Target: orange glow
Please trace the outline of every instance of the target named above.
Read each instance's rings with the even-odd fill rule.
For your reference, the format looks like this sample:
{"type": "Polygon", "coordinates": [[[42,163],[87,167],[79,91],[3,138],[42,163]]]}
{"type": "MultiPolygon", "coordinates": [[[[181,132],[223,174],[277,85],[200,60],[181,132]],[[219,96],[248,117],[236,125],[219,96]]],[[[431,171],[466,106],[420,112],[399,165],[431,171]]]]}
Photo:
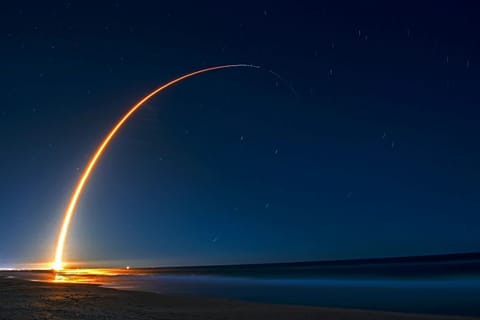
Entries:
{"type": "Polygon", "coordinates": [[[136,272],[118,268],[104,269],[65,269],[54,273],[52,281],[58,283],[87,283],[94,284],[111,283],[111,280],[108,280],[109,277],[114,277],[119,275],[140,274],[144,274],[141,272],[136,272]]]}
{"type": "Polygon", "coordinates": [[[203,69],[183,75],[165,84],[151,92],[134,105],[116,124],[106,136],[97,148],[93,155],[84,169],[71,196],[69,203],[65,212],[57,242],[54,262],[52,266],[53,270],[60,270],[64,269],[63,253],[66,239],[69,229],[78,201],[89,178],[97,162],[104,153],[106,148],[117,132],[132,115],[136,111],[141,107],[150,99],[165,89],[188,78],[204,73],[220,69],[240,67],[259,68],[258,66],[243,64],[234,64],[232,65],[225,65],[212,67],[203,69]]]}

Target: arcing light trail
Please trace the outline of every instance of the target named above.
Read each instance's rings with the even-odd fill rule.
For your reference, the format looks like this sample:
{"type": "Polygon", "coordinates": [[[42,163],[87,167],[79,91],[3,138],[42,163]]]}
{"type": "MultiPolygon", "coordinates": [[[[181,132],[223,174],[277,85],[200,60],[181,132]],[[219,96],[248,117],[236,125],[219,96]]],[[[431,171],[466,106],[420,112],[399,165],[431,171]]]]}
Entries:
{"type": "Polygon", "coordinates": [[[63,258],[63,253],[66,239],[69,229],[78,201],[89,178],[98,161],[113,138],[119,130],[131,116],[149,100],[156,95],[165,89],[188,78],[201,74],[216,70],[231,68],[237,68],[242,67],[259,69],[261,67],[247,64],[232,64],[230,65],[224,65],[206,68],[183,75],[163,85],[151,92],[134,105],[115,125],[99,145],[83,171],[72,194],[64,216],[57,242],[54,265],[52,266],[54,270],[62,270],[64,265],[63,258]]]}

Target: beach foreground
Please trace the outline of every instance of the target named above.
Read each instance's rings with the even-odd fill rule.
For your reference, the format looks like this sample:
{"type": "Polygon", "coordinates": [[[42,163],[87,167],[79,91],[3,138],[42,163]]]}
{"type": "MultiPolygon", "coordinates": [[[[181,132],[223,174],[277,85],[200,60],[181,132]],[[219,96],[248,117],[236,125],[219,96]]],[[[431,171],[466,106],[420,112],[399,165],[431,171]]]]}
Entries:
{"type": "Polygon", "coordinates": [[[111,289],[88,284],[76,284],[37,282],[15,279],[0,279],[0,319],[173,319],[287,319],[340,319],[344,320],[353,319],[396,319],[400,320],[431,319],[475,319],[466,317],[451,317],[405,314],[371,311],[265,304],[196,297],[169,296],[146,292],[126,291],[111,289]]]}

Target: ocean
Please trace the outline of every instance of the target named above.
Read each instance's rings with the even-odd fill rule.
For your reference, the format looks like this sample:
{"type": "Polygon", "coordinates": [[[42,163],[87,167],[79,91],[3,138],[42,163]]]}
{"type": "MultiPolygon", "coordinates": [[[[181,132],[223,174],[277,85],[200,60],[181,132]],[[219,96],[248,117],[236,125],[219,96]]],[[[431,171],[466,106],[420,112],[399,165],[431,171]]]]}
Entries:
{"type": "MultiPolygon", "coordinates": [[[[480,254],[463,254],[438,256],[337,261],[219,266],[185,267],[130,269],[84,269],[72,270],[56,275],[56,281],[96,283],[106,287],[129,290],[149,291],[169,295],[189,295],[281,304],[309,305],[326,307],[380,310],[398,312],[431,314],[480,316],[480,254]]],[[[53,272],[28,271],[10,273],[11,276],[33,280],[53,281],[53,272]]]]}

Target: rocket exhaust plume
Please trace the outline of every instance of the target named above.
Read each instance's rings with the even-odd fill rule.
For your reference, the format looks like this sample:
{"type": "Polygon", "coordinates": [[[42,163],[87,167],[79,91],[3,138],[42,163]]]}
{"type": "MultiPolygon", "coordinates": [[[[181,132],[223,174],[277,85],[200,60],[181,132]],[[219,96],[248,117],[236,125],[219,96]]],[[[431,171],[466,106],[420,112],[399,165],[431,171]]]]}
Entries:
{"type": "Polygon", "coordinates": [[[258,66],[246,64],[233,64],[229,65],[224,65],[206,68],[183,75],[163,85],[151,92],[129,109],[104,138],[97,148],[84,169],[71,196],[69,203],[65,211],[63,220],[58,237],[55,255],[55,260],[53,266],[52,266],[54,270],[62,270],[64,265],[63,260],[63,253],[66,239],[69,229],[78,201],[89,178],[98,161],[105,151],[112,139],[129,118],[149,100],[156,95],[165,89],[188,78],[193,77],[200,74],[222,69],[243,67],[260,69],[260,67],[258,66]]]}

